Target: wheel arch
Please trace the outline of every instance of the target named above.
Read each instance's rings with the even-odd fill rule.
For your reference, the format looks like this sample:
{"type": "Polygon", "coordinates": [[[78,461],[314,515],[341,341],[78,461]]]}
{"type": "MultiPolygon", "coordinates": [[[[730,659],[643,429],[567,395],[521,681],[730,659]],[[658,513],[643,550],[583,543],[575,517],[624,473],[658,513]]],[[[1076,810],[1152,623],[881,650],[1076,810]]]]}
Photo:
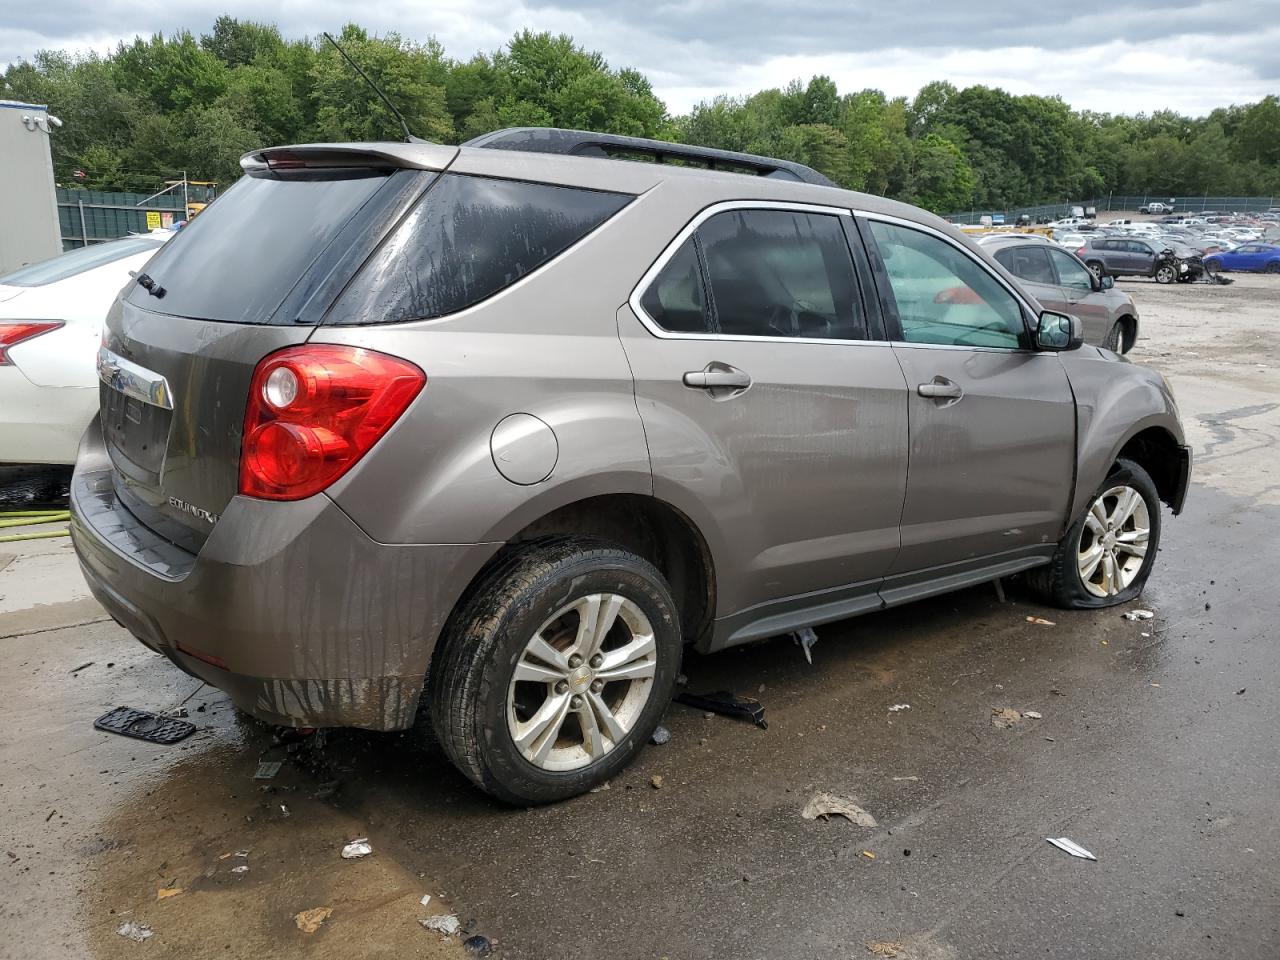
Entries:
{"type": "Polygon", "coordinates": [[[570,536],[590,537],[610,541],[633,552],[652,563],[666,578],[680,611],[684,639],[695,641],[708,631],[714,617],[716,598],[716,578],[713,554],[702,532],[687,514],[660,498],[638,492],[616,492],[586,496],[550,506],[535,518],[522,517],[522,525],[505,530],[501,538],[506,544],[477,572],[463,593],[463,598],[519,545],[543,538],[570,536]]]}
{"type": "Polygon", "coordinates": [[[1116,320],[1122,324],[1122,331],[1121,354],[1128,353],[1136,343],[1138,327],[1137,317],[1129,313],[1123,313],[1116,320]]]}
{"type": "Polygon", "coordinates": [[[1168,429],[1159,425],[1153,425],[1138,431],[1129,437],[1117,452],[1112,464],[1121,459],[1129,460],[1138,464],[1151,476],[1161,500],[1169,506],[1175,515],[1180,512],[1184,494],[1183,461],[1185,456],[1182,446],[1168,429]]]}

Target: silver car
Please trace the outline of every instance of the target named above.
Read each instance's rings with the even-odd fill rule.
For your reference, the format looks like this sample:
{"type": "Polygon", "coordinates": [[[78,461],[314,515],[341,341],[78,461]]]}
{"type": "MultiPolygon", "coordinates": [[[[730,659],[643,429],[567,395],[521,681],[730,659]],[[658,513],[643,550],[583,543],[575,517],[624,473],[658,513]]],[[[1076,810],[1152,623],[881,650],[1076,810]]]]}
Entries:
{"type": "Polygon", "coordinates": [[[1085,342],[1101,345],[1117,353],[1127,353],[1136,342],[1138,334],[1138,311],[1130,295],[1116,288],[1112,275],[1096,275],[1073,253],[1042,237],[1022,234],[992,234],[980,237],[979,244],[1021,281],[1023,288],[1045,308],[1078,317],[1083,322],[1085,342]]]}
{"type": "Polygon", "coordinates": [[[571,797],[617,773],[643,746],[672,698],[685,644],[711,652],[1026,571],[1054,604],[1085,609],[1126,602],[1140,593],[1158,553],[1162,503],[1180,511],[1191,464],[1171,392],[1159,374],[1082,343],[1080,320],[1041,308],[1013,275],[937,217],[900,203],[836,188],[812,170],[780,160],[573,131],[519,129],[496,132],[460,148],[416,142],[308,145],[259,150],[242,159],[245,175],[164,249],[112,307],[98,360],[102,409],[82,440],[72,491],[73,541],[94,596],[142,642],[273,724],[431,730],[460,771],[494,796],[522,805],[571,797]]]}

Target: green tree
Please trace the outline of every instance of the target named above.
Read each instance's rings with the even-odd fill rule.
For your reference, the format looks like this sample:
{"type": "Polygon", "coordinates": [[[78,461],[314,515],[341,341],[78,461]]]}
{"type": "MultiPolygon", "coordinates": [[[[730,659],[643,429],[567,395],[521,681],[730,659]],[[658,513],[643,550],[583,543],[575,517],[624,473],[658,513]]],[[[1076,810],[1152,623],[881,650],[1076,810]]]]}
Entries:
{"type": "MultiPolygon", "coordinates": [[[[343,30],[339,41],[348,54],[381,89],[404,116],[412,134],[430,140],[451,141],[454,130],[443,85],[439,81],[449,73],[441,48],[434,40],[425,45],[409,42],[392,32],[381,38],[370,37],[364,30],[349,24],[343,30]]],[[[334,49],[320,48],[310,72],[313,83],[310,96],[315,106],[315,138],[334,141],[403,140],[403,133],[396,118],[374,91],[334,49]]]]}
{"type": "Polygon", "coordinates": [[[962,150],[951,142],[931,133],[913,145],[910,201],[935,212],[944,213],[966,208],[970,205],[975,184],[974,174],[962,150]]]}

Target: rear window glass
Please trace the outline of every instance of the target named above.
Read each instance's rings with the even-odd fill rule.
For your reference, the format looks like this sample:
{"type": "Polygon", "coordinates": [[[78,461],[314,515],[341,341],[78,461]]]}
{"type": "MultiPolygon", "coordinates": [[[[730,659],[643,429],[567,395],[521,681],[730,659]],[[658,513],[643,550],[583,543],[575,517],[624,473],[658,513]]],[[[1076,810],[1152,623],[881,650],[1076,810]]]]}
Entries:
{"type": "Polygon", "coordinates": [[[633,198],[627,195],[544,184],[460,175],[445,175],[428,191],[357,276],[324,320],[330,324],[357,324],[393,322],[440,317],[471,306],[519,280],[566,249],[613,215],[633,198]]]}
{"type": "Polygon", "coordinates": [[[146,309],[172,315],[236,323],[267,323],[283,299],[346,224],[387,181],[387,174],[372,172],[340,179],[278,179],[246,175],[189,223],[148,266],[146,273],[165,289],[164,297],[154,297],[135,285],[129,296],[130,301],[146,309]]]}
{"type": "Polygon", "coordinates": [[[20,269],[0,278],[0,285],[35,287],[57,282],[134,255],[156,250],[164,244],[162,240],[145,237],[133,237],[84,247],[20,269]]]}

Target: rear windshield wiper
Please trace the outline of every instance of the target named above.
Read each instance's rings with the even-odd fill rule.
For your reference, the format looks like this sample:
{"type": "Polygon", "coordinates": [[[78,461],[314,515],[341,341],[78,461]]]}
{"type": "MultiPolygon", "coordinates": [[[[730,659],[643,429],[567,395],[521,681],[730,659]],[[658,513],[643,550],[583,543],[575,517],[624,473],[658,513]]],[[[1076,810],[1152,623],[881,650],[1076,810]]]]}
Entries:
{"type": "Polygon", "coordinates": [[[135,271],[130,271],[129,275],[135,279],[139,286],[143,287],[150,295],[159,298],[163,298],[167,290],[146,273],[139,273],[135,271]]]}

